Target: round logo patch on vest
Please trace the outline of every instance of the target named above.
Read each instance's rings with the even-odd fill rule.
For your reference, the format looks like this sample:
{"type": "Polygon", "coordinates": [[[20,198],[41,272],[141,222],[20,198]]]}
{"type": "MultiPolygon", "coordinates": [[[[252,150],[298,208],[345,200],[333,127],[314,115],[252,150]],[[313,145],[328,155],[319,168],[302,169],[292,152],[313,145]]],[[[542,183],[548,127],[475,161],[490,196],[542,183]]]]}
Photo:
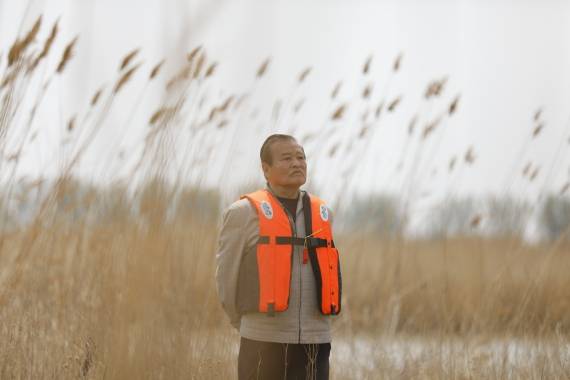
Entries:
{"type": "Polygon", "coordinates": [[[322,220],[326,222],[329,218],[329,215],[327,207],[324,205],[320,205],[320,215],[322,220]]]}
{"type": "Polygon", "coordinates": [[[262,201],[261,204],[261,209],[263,213],[267,219],[272,219],[273,217],[273,211],[271,205],[266,201],[262,201]]]}

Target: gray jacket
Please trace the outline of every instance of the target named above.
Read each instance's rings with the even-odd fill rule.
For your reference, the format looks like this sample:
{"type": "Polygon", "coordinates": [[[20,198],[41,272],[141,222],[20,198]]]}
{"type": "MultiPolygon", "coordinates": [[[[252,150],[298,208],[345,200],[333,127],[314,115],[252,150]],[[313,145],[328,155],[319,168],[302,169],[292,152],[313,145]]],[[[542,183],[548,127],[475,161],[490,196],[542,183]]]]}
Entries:
{"type": "MultiPolygon", "coordinates": [[[[278,312],[273,316],[257,312],[240,315],[236,303],[236,299],[241,260],[245,255],[251,253],[255,254],[259,231],[258,215],[253,205],[246,198],[232,203],[224,213],[218,241],[216,279],[218,294],[223,306],[233,326],[239,330],[241,337],[261,341],[287,343],[327,343],[331,341],[331,317],[321,314],[318,304],[316,283],[310,260],[303,264],[303,246],[294,246],[291,279],[291,283],[288,309],[283,312],[278,312]]],[[[295,229],[298,237],[305,237],[305,225],[302,200],[303,190],[297,205],[295,229]]]]}

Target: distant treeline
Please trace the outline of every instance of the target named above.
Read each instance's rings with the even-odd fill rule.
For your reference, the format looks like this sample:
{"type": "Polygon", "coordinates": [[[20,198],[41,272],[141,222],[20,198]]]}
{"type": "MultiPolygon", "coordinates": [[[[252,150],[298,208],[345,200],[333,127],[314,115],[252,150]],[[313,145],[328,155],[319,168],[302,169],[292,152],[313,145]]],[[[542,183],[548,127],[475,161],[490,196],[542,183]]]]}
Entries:
{"type": "MultiPolygon", "coordinates": [[[[216,189],[187,186],[174,186],[157,179],[151,180],[134,189],[122,182],[104,186],[91,184],[75,179],[54,181],[20,182],[0,191],[0,217],[2,228],[10,230],[23,226],[32,221],[41,213],[43,222],[48,214],[54,222],[121,223],[130,221],[134,223],[166,223],[184,220],[195,222],[214,224],[218,222],[224,206],[220,192],[216,189]]],[[[570,198],[557,195],[546,196],[541,202],[534,204],[507,196],[482,198],[458,197],[447,199],[436,203],[420,214],[407,206],[396,196],[384,194],[355,197],[340,210],[334,210],[336,228],[347,233],[371,233],[381,236],[412,235],[436,239],[455,236],[528,237],[529,226],[535,229],[533,234],[545,240],[569,240],[570,216],[570,198]]]]}

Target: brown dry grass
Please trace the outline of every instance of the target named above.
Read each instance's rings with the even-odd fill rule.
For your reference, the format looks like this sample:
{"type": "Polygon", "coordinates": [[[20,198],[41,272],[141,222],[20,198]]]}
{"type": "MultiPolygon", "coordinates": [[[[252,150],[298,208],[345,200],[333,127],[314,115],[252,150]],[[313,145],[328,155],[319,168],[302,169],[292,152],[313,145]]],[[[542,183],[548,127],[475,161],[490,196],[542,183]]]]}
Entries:
{"type": "MultiPolygon", "coordinates": [[[[162,214],[151,213],[137,222],[126,215],[116,216],[106,226],[56,221],[4,236],[0,257],[3,279],[0,318],[0,341],[7,342],[0,351],[0,378],[171,378],[217,378],[234,376],[237,334],[231,330],[218,304],[214,284],[216,227],[183,217],[162,225],[162,214]],[[24,250],[29,252],[27,260],[19,260],[17,256],[24,250]]],[[[567,248],[525,247],[514,241],[488,241],[468,238],[430,242],[393,242],[362,237],[340,237],[344,285],[344,311],[334,325],[339,349],[345,345],[344,355],[358,355],[360,341],[372,340],[368,362],[349,367],[333,365],[333,375],[339,378],[358,373],[375,379],[378,372],[390,379],[398,370],[386,355],[390,342],[381,337],[421,336],[428,342],[451,344],[458,339],[473,350],[473,356],[458,348],[450,358],[456,362],[455,374],[466,373],[467,367],[460,365],[460,357],[477,360],[477,341],[494,338],[548,340],[544,360],[555,360],[548,351],[555,348],[563,350],[570,325],[570,281],[567,275],[570,264],[567,248]],[[384,372],[366,371],[369,365],[384,372]],[[514,243],[518,247],[507,254],[514,243]]],[[[422,358],[408,357],[404,378],[442,378],[450,359],[424,352],[422,358]]],[[[560,378],[568,368],[562,365],[546,372],[548,378],[560,378]]],[[[480,369],[507,371],[511,365],[500,362],[480,369]]],[[[150,210],[160,209],[165,203],[148,205],[150,210]]]]}

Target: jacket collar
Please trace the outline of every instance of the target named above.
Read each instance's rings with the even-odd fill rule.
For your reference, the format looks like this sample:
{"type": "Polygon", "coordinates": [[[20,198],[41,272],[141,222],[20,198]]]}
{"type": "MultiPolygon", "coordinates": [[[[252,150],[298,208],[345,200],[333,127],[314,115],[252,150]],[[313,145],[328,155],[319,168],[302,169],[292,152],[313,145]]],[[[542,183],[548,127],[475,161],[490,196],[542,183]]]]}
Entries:
{"type": "MultiPolygon", "coordinates": [[[[303,199],[307,194],[307,192],[301,189],[300,190],[300,195],[298,199],[297,206],[297,212],[296,210],[297,216],[303,209],[303,199]]],[[[264,189],[268,191],[279,201],[276,194],[275,193],[268,182],[267,181],[264,189]]]]}

